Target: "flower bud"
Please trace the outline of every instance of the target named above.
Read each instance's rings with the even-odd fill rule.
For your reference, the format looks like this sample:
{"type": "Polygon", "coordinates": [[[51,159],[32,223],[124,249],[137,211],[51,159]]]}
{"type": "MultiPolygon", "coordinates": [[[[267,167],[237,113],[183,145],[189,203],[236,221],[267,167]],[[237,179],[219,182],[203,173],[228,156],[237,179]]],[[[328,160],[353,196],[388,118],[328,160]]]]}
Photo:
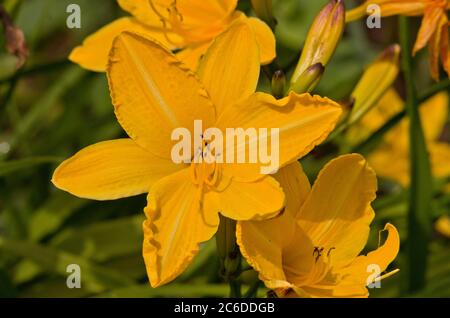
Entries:
{"type": "Polygon", "coordinates": [[[284,73],[282,70],[279,70],[275,71],[272,77],[271,86],[272,84],[272,92],[274,96],[278,99],[283,97],[285,92],[286,84],[286,78],[284,73]]]}
{"type": "Polygon", "coordinates": [[[232,220],[221,215],[219,215],[220,219],[220,223],[216,234],[216,238],[217,250],[220,258],[223,260],[228,257],[229,254],[234,252],[236,249],[235,231],[236,227],[236,221],[232,220]]]}
{"type": "Polygon", "coordinates": [[[240,267],[241,257],[240,258],[239,248],[236,242],[236,221],[225,217],[219,214],[220,218],[220,222],[218,230],[216,234],[216,242],[218,254],[220,258],[221,262],[221,272],[225,279],[229,279],[235,275],[240,267]]]}
{"type": "Polygon", "coordinates": [[[309,30],[301,56],[297,66],[291,79],[292,84],[296,83],[301,75],[311,66],[319,63],[326,66],[333,54],[341,38],[345,24],[345,8],[342,0],[331,0],[318,14],[309,30]]]}
{"type": "Polygon", "coordinates": [[[317,63],[307,68],[298,78],[296,82],[291,85],[291,90],[299,94],[304,93],[308,93],[312,91],[316,87],[320,80],[322,76],[325,69],[321,63],[317,63]]]}
{"type": "Polygon", "coordinates": [[[359,120],[366,113],[375,106],[380,99],[391,86],[397,77],[399,72],[399,59],[401,50],[399,45],[395,44],[387,48],[365,71],[351,95],[351,99],[355,101],[348,119],[348,126],[359,120]]]}
{"type": "Polygon", "coordinates": [[[244,284],[248,284],[249,285],[253,284],[259,280],[259,273],[252,269],[249,269],[244,271],[240,274],[239,278],[244,284]]]}

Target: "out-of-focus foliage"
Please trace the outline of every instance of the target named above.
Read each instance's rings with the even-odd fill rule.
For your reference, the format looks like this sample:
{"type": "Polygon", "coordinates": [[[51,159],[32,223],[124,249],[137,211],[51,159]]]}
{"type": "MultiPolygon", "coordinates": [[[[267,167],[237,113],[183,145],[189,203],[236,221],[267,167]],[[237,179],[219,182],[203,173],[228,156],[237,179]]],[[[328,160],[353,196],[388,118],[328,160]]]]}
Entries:
{"type": "MultiPolygon", "coordinates": [[[[0,34],[0,297],[76,297],[89,296],[112,297],[189,297],[226,296],[229,290],[219,275],[219,263],[213,240],[203,245],[199,257],[175,283],[153,290],[148,283],[141,254],[144,196],[114,201],[100,202],[78,199],[54,188],[50,181],[52,172],[57,163],[85,146],[101,141],[125,136],[114,117],[105,74],[89,73],[66,60],[70,50],[89,34],[123,14],[114,0],[2,0],[3,4],[13,16],[15,24],[24,31],[30,53],[30,57],[22,69],[15,71],[16,60],[4,48],[4,39],[0,34]],[[66,6],[71,3],[80,4],[82,14],[82,29],[68,29],[66,25],[66,6]],[[70,289],[66,286],[68,264],[81,265],[82,289],[70,289]]],[[[366,65],[395,40],[396,25],[389,19],[385,19],[382,31],[370,33],[358,22],[347,25],[345,34],[316,91],[322,95],[341,100],[349,96],[366,65]]],[[[274,0],[274,14],[278,21],[276,31],[279,62],[290,76],[295,66],[309,27],[314,17],[327,1],[274,0]]],[[[414,295],[405,294],[403,271],[383,281],[380,289],[371,290],[372,297],[423,296],[450,296],[450,252],[448,239],[436,234],[431,245],[427,276],[427,288],[414,295]]],[[[378,245],[378,231],[389,221],[398,227],[403,243],[408,241],[406,222],[407,204],[407,191],[386,180],[379,180],[379,197],[375,203],[376,219],[367,250],[373,250],[378,245]]],[[[434,197],[432,214],[435,218],[450,213],[450,192],[437,191],[434,197]]],[[[320,156],[326,145],[302,161],[312,181],[328,157],[320,156]]],[[[427,64],[420,59],[417,76],[420,87],[428,87],[427,64]]],[[[249,1],[241,0],[240,8],[251,14],[249,1]]],[[[269,90],[269,81],[262,79],[259,90],[269,90]]],[[[403,252],[395,266],[402,269],[403,252]]],[[[345,1],[346,5],[351,6],[353,1],[345,1]]]]}

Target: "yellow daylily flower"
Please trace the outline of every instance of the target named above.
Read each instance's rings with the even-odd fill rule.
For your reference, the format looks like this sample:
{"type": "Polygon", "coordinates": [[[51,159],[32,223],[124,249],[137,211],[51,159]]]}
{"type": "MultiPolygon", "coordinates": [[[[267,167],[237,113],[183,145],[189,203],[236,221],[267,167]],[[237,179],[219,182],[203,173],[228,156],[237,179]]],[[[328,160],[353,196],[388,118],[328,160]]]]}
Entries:
{"type": "MultiPolygon", "coordinates": [[[[409,118],[404,118],[399,124],[386,134],[382,142],[368,157],[368,161],[375,170],[378,175],[395,181],[405,187],[409,186],[410,181],[409,162],[409,142],[408,136],[409,118]]],[[[420,115],[424,129],[425,138],[427,143],[427,147],[430,157],[431,166],[434,177],[439,178],[450,176],[450,144],[438,140],[443,130],[447,119],[449,100],[447,92],[442,92],[427,100],[424,104],[420,106],[420,115]]],[[[364,140],[375,131],[381,127],[385,122],[404,109],[404,102],[397,94],[394,89],[390,89],[382,98],[376,106],[363,117],[361,121],[353,127],[350,132],[350,140],[364,140]]]]}
{"type": "Polygon", "coordinates": [[[360,6],[347,12],[346,19],[349,22],[361,18],[367,14],[366,10],[369,6],[374,4],[379,6],[381,11],[381,15],[385,17],[395,15],[418,16],[423,16],[422,24],[419,31],[413,50],[414,55],[428,44],[430,60],[430,69],[433,79],[439,80],[439,58],[445,70],[450,77],[449,33],[448,30],[450,25],[448,19],[447,10],[450,9],[450,0],[369,0],[360,6]]]}
{"type": "Polygon", "coordinates": [[[177,55],[192,69],[196,68],[199,60],[217,36],[228,29],[234,22],[247,22],[255,32],[261,52],[261,64],[269,64],[275,57],[275,38],[270,28],[258,18],[246,17],[244,13],[236,10],[237,0],[117,0],[122,9],[129,12],[131,16],[120,18],[105,26],[84,40],[83,44],[75,48],[69,56],[70,60],[89,70],[101,72],[106,70],[108,55],[115,37],[124,31],[129,31],[153,38],[173,50],[181,50],[177,55]]]}
{"type": "Polygon", "coordinates": [[[279,297],[365,297],[369,294],[366,286],[392,274],[375,277],[370,276],[374,267],[382,274],[398,254],[400,241],[396,228],[388,223],[384,229],[389,233],[386,242],[380,248],[365,255],[358,256],[366,244],[374,214],[370,204],[376,197],[377,182],[375,174],[361,155],[351,154],[334,159],[323,168],[312,188],[300,165],[296,162],[280,170],[276,178],[285,191],[287,203],[283,214],[272,219],[259,222],[247,221],[239,222],[236,230],[238,243],[242,253],[252,267],[259,272],[260,277],[268,288],[274,290],[279,297]]]}
{"type": "MultiPolygon", "coordinates": [[[[201,134],[195,136],[194,122],[201,119],[204,129],[211,127],[224,131],[228,128],[279,128],[279,162],[282,167],[304,155],[325,139],[338,120],[341,113],[341,107],[331,100],[314,96],[293,94],[278,101],[269,95],[255,92],[259,76],[259,51],[254,32],[247,23],[238,23],[220,35],[210,47],[200,63],[198,76],[173,54],[157,42],[134,33],[124,32],[114,40],[107,72],[116,117],[130,138],[103,142],[86,148],[61,164],[54,173],[53,182],[57,187],[80,197],[101,200],[114,199],[148,192],[148,204],[145,211],[143,254],[151,285],[155,287],[171,281],[187,267],[198,251],[198,244],[208,240],[218,231],[219,213],[234,220],[262,219],[275,216],[284,207],[285,195],[274,177],[260,174],[261,163],[243,164],[195,162],[196,156],[214,156],[206,145],[209,141],[201,134]],[[173,130],[182,127],[188,129],[193,138],[202,138],[201,151],[187,159],[187,163],[176,164],[171,159],[171,152],[176,143],[171,137],[173,130]]],[[[235,154],[248,150],[245,145],[236,144],[233,150],[235,154]]],[[[259,135],[257,142],[265,136],[259,135]]]]}

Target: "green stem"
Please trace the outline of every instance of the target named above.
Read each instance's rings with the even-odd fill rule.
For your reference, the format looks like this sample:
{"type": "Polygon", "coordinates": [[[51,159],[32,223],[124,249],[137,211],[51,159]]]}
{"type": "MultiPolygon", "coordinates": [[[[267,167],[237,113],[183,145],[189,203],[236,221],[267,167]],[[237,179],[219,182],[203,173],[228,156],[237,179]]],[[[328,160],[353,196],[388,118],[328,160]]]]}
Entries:
{"type": "Polygon", "coordinates": [[[430,216],[432,193],[432,179],[430,169],[430,164],[418,107],[419,103],[414,82],[411,53],[411,41],[409,23],[408,17],[400,17],[399,22],[400,40],[402,48],[402,67],[406,85],[407,100],[406,101],[406,112],[410,122],[409,129],[410,174],[411,178],[408,215],[407,278],[408,279],[407,288],[409,292],[417,291],[425,286],[425,279],[428,248],[428,242],[431,231],[431,223],[430,216]]]}
{"type": "Polygon", "coordinates": [[[229,282],[230,291],[229,296],[231,298],[240,298],[242,297],[241,292],[241,285],[239,281],[234,279],[231,279],[229,282]]]}
{"type": "Polygon", "coordinates": [[[216,234],[216,241],[217,249],[221,262],[220,275],[229,283],[230,289],[230,297],[239,298],[242,296],[241,291],[241,283],[239,279],[239,276],[241,272],[241,257],[239,248],[236,242],[236,221],[233,220],[220,215],[220,222],[218,230],[216,234]]]}
{"type": "Polygon", "coordinates": [[[442,82],[437,83],[426,90],[419,98],[419,103],[423,103],[424,102],[428,99],[432,97],[436,94],[444,90],[450,90],[450,78],[445,78],[447,79],[440,81],[442,82]]]}
{"type": "Polygon", "coordinates": [[[13,77],[10,82],[9,85],[9,86],[3,99],[0,104],[0,111],[5,111],[3,110],[7,109],[7,106],[10,101],[10,100],[14,94],[15,89],[18,81],[16,77],[13,77]]]}
{"type": "Polygon", "coordinates": [[[258,280],[250,286],[247,292],[245,293],[244,298],[254,298],[257,294],[259,288],[261,284],[261,281],[258,280]]]}

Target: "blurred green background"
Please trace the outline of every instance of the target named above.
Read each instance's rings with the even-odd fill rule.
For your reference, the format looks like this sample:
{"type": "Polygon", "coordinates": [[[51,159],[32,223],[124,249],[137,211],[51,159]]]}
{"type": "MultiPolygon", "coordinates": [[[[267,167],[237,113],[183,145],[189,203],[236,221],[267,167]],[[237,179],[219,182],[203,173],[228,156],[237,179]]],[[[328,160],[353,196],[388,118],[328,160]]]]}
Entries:
{"type": "MultiPolygon", "coordinates": [[[[145,195],[116,201],[98,202],[79,199],[54,188],[50,181],[52,173],[58,162],[84,147],[100,141],[117,138],[125,135],[114,118],[105,75],[86,71],[66,60],[69,52],[93,31],[124,14],[114,0],[0,0],[13,18],[15,24],[23,30],[30,54],[24,67],[15,72],[16,58],[6,52],[3,34],[0,32],[0,297],[81,297],[90,296],[113,297],[188,297],[226,296],[229,290],[218,274],[219,266],[214,240],[205,244],[192,266],[174,282],[158,289],[152,289],[148,284],[141,254],[143,209],[146,203],[145,195]],[[68,29],[66,7],[72,3],[80,4],[82,15],[82,29],[68,29]],[[82,289],[70,289],[66,287],[68,264],[80,264],[82,289]]],[[[395,19],[383,19],[383,31],[368,32],[359,22],[348,25],[343,39],[316,92],[343,101],[350,93],[363,70],[383,49],[397,40],[395,19]]],[[[275,15],[279,23],[276,30],[279,60],[282,66],[293,70],[311,21],[327,0],[279,0],[274,2],[275,15]]],[[[448,239],[435,233],[430,248],[426,288],[415,294],[405,293],[402,272],[382,282],[382,288],[371,291],[371,297],[422,296],[433,297],[450,297],[450,252],[448,239]]],[[[406,229],[407,194],[400,187],[385,180],[380,180],[380,195],[374,205],[377,214],[368,248],[373,249],[378,245],[378,232],[387,221],[397,225],[403,242],[408,239],[406,229]]],[[[441,193],[435,196],[433,203],[435,217],[450,213],[450,194],[441,193]]],[[[419,57],[416,69],[426,76],[417,76],[418,87],[425,87],[430,84],[426,59],[419,57]]],[[[324,162],[311,155],[303,161],[312,181],[324,162]]],[[[249,1],[240,0],[239,8],[252,15],[249,1]]],[[[268,90],[268,81],[262,76],[260,90],[268,90]]],[[[402,268],[402,253],[394,266],[402,268]]],[[[353,5],[353,1],[346,1],[349,7],[353,5]]],[[[260,296],[266,292],[261,288],[260,296]]]]}

